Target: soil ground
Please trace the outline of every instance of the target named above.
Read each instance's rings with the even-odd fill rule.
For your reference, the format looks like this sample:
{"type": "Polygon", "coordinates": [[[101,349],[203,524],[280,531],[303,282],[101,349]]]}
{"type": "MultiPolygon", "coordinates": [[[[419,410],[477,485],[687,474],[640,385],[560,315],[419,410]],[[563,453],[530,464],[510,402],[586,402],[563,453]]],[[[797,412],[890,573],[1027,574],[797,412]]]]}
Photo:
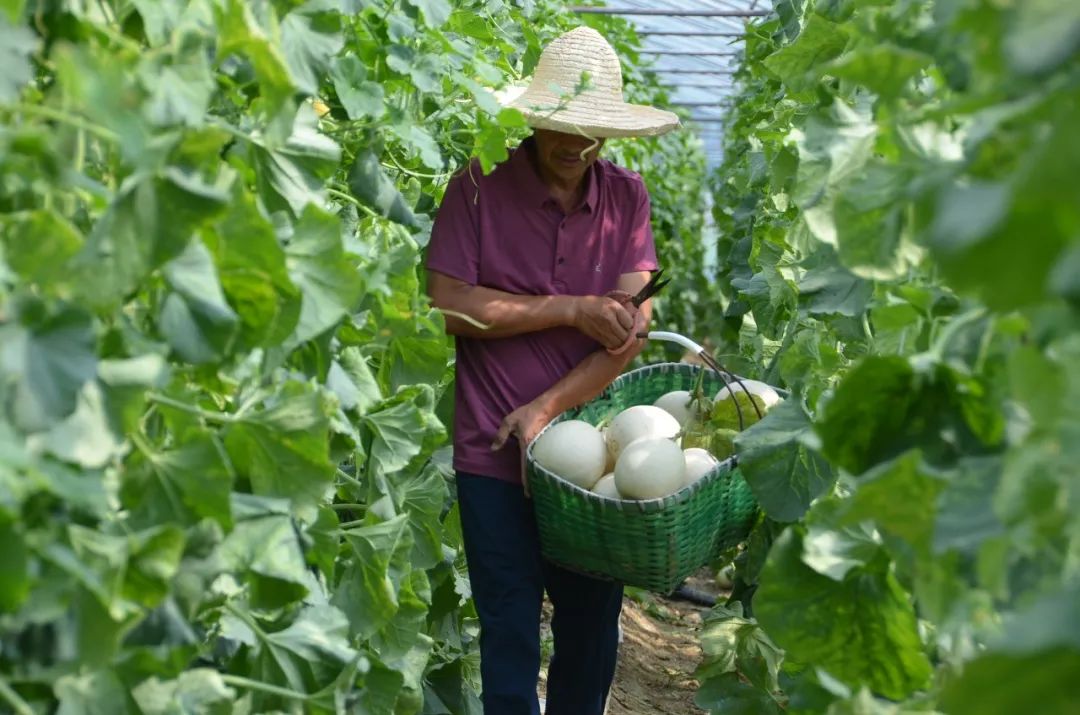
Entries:
{"type": "MultiPolygon", "coordinates": [[[[700,661],[699,635],[707,608],[678,600],[668,599],[651,594],[635,594],[625,597],[621,620],[623,636],[615,678],[606,715],[704,715],[704,711],[693,705],[698,683],[692,676],[700,661]]],[[[546,687],[547,657],[550,653],[551,639],[548,623],[551,615],[550,605],[545,602],[543,639],[545,656],[544,668],[541,674],[540,693],[543,698],[546,687]]],[[[721,594],[713,580],[703,573],[688,580],[688,584],[697,590],[717,596],[721,594]]]]}

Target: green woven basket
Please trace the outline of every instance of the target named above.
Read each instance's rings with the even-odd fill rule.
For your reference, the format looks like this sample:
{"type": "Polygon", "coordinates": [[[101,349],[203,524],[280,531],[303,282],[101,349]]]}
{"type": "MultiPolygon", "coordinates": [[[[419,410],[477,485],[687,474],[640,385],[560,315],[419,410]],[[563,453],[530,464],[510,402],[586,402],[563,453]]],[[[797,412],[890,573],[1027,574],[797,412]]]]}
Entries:
{"type": "MultiPolygon", "coordinates": [[[[543,552],[546,559],[572,570],[666,594],[721,551],[744,541],[757,517],[758,507],[733,458],[724,462],[697,482],[666,498],[638,501],[606,499],[573,485],[533,461],[531,447],[527,452],[527,467],[543,552]]],[[[596,424],[633,405],[650,404],[668,391],[692,389],[702,368],[682,363],[664,363],[641,368],[620,376],[602,394],[588,404],[559,416],[551,425],[569,419],[579,419],[596,424]]],[[[716,374],[708,370],[703,378],[706,394],[715,394],[724,384],[716,374]]]]}

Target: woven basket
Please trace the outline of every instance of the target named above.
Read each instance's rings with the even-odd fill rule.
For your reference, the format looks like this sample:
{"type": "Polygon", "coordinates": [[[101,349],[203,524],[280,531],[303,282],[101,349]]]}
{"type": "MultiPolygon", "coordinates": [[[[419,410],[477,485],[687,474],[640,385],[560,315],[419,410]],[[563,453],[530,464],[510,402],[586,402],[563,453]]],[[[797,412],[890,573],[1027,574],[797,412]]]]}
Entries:
{"type": "MultiPolygon", "coordinates": [[[[710,561],[716,554],[745,540],[758,515],[757,503],[731,458],[693,484],[672,495],[659,499],[637,501],[605,499],[566,481],[533,461],[531,446],[527,452],[527,468],[544,557],[571,570],[665,594],[674,590],[686,577],[710,561]]],[[[692,389],[702,368],[682,363],[665,363],[634,370],[619,377],[604,392],[588,404],[559,416],[550,426],[567,419],[580,419],[596,425],[633,405],[650,404],[668,391],[692,389]]],[[[724,384],[716,374],[707,370],[703,383],[707,394],[715,394],[724,384]]]]}

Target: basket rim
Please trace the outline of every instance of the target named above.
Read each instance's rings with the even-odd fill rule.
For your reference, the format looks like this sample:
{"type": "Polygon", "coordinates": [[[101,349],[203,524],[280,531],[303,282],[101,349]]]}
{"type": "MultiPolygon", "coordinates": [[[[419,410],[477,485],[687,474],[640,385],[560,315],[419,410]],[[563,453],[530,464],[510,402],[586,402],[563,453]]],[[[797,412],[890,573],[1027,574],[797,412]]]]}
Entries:
{"type": "Polygon", "coordinates": [[[616,499],[599,495],[569,481],[538,463],[533,456],[533,449],[542,435],[555,425],[568,419],[574,419],[573,415],[586,405],[604,398],[617,388],[618,384],[651,372],[676,370],[686,372],[694,372],[708,368],[681,362],[664,362],[650,364],[622,373],[596,396],[587,402],[562,412],[549,422],[526,447],[526,460],[528,468],[537,471],[545,478],[553,481],[561,488],[585,495],[587,499],[594,500],[603,507],[623,510],[632,505],[639,511],[650,512],[688,501],[694,493],[724,475],[728,474],[738,467],[738,461],[735,455],[719,461],[709,472],[693,482],[666,496],[646,500],[616,499]]]}

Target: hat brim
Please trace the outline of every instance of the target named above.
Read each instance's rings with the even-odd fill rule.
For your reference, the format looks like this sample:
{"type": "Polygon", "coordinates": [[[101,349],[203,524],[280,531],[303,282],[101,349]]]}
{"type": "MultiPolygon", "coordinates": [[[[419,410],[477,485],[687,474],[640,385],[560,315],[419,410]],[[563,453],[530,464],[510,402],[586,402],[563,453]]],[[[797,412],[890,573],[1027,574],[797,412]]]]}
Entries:
{"type": "Polygon", "coordinates": [[[674,113],[647,106],[584,96],[577,97],[561,105],[558,98],[548,93],[526,91],[506,105],[522,112],[531,127],[597,138],[656,136],[670,132],[680,126],[679,117],[674,113]]]}

